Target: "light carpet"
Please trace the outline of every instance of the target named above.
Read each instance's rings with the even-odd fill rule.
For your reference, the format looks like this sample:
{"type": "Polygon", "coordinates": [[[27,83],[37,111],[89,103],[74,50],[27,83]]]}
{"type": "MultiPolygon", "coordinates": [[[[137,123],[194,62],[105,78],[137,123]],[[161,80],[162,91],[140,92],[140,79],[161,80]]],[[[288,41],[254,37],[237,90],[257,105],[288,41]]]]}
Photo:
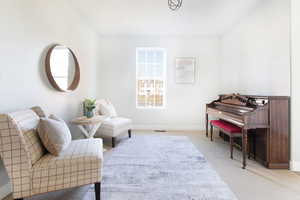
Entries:
{"type": "Polygon", "coordinates": [[[235,200],[237,199],[228,186],[224,183],[203,156],[185,136],[143,135],[145,136],[137,136],[131,139],[125,140],[118,144],[116,148],[111,151],[110,155],[106,156],[104,164],[102,186],[102,199],[107,200],[235,200]]]}

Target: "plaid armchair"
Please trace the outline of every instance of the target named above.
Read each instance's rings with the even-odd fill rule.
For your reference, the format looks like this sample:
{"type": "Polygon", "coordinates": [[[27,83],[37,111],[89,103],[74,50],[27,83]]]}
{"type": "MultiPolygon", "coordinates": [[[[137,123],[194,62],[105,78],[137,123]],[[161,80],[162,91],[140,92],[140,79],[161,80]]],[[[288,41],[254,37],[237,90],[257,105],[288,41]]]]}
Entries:
{"type": "Polygon", "coordinates": [[[103,148],[101,139],[92,139],[76,140],[72,141],[68,149],[59,156],[54,156],[47,152],[40,140],[36,130],[39,123],[40,117],[45,117],[44,112],[38,107],[8,114],[0,115],[0,154],[11,181],[14,199],[21,199],[38,194],[69,188],[90,184],[95,184],[96,199],[100,200],[100,192],[101,172],[103,160],[103,148]]]}

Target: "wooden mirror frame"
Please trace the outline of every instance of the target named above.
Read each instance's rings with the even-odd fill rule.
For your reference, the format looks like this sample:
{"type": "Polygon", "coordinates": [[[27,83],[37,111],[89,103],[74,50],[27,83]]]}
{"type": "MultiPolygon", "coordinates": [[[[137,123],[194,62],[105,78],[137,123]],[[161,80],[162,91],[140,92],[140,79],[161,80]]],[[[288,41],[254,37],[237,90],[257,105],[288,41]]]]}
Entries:
{"type": "Polygon", "coordinates": [[[53,88],[61,92],[64,92],[73,91],[78,87],[80,79],[80,67],[77,58],[74,53],[70,48],[66,47],[71,53],[73,57],[75,66],[75,73],[74,78],[67,90],[65,90],[59,87],[59,86],[56,82],[51,72],[51,66],[50,61],[52,52],[56,46],[63,46],[65,45],[56,44],[52,46],[51,46],[48,51],[46,56],[46,60],[45,64],[46,72],[48,79],[53,88]]]}

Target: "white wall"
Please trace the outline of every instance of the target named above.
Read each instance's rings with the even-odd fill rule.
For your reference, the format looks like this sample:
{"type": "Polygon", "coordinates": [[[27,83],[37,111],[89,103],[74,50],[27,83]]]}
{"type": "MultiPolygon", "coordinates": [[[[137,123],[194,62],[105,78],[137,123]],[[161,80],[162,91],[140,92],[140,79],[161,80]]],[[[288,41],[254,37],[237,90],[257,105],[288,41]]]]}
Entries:
{"type": "Polygon", "coordinates": [[[99,45],[99,53],[100,62],[98,74],[98,98],[109,98],[115,105],[120,116],[127,116],[133,119],[135,128],[164,129],[204,129],[204,124],[205,104],[213,99],[217,98],[219,87],[218,81],[219,77],[219,37],[185,37],[131,36],[102,36],[99,45]],[[136,47],[157,47],[166,48],[167,52],[167,88],[166,109],[136,109],[135,101],[135,73],[136,68],[135,59],[136,47]],[[197,67],[197,79],[195,85],[184,85],[175,83],[175,74],[174,70],[176,57],[196,57],[197,67]]]}
{"type": "Polygon", "coordinates": [[[221,50],[222,54],[221,67],[221,92],[226,93],[238,92],[245,94],[270,95],[290,95],[290,1],[282,0],[264,0],[251,12],[236,25],[222,36],[221,41],[221,50]]]}
{"type": "Polygon", "coordinates": [[[291,165],[292,169],[296,171],[300,171],[300,150],[299,146],[300,140],[300,118],[299,114],[300,108],[300,81],[299,77],[300,73],[300,11],[300,0],[292,0],[291,3],[291,30],[291,48],[292,52],[291,81],[291,105],[292,107],[291,112],[292,116],[291,125],[291,165]]]}
{"type": "MultiPolygon", "coordinates": [[[[1,17],[0,18],[0,53],[1,57],[0,62],[0,89],[1,93],[0,104],[0,113],[8,112],[26,108],[36,105],[40,105],[47,111],[55,114],[63,118],[67,121],[76,116],[80,111],[80,101],[85,97],[92,95],[93,91],[89,85],[95,85],[94,80],[96,61],[96,53],[97,35],[85,24],[69,6],[66,1],[53,0],[49,1],[31,0],[22,1],[18,0],[2,0],[0,8],[1,17]],[[69,93],[61,93],[56,91],[51,88],[45,76],[44,69],[44,52],[49,44],[60,43],[72,48],[77,56],[81,67],[81,81],[79,87],[75,92],[69,93]]],[[[0,188],[8,182],[7,175],[1,163],[0,166],[0,188]]],[[[72,127],[73,132],[75,137],[79,136],[76,128],[72,127]]]]}
{"type": "MultiPolygon", "coordinates": [[[[40,105],[50,112],[69,120],[80,113],[80,101],[87,96],[94,96],[95,88],[91,85],[97,85],[97,98],[110,98],[115,105],[120,115],[131,117],[134,121],[135,127],[142,128],[188,129],[204,129],[204,104],[216,98],[216,94],[235,91],[250,94],[290,95],[289,22],[289,1],[281,0],[265,0],[246,18],[230,30],[222,37],[221,44],[218,37],[188,37],[104,36],[98,41],[97,36],[65,1],[54,0],[46,2],[37,0],[20,1],[16,0],[2,0],[1,4],[0,31],[0,89],[1,93],[0,104],[0,113],[26,108],[36,105],[40,105]],[[163,110],[140,110],[135,108],[135,47],[165,47],[168,53],[167,108],[163,110]],[[44,74],[43,64],[44,52],[47,46],[53,43],[60,43],[71,47],[75,52],[81,65],[82,78],[78,89],[72,93],[58,93],[50,87],[44,74]],[[178,56],[197,57],[197,79],[195,85],[183,85],[175,84],[174,76],[174,59],[178,56]],[[219,59],[221,46],[223,60],[219,59]]],[[[300,105],[299,82],[297,78],[300,47],[300,27],[299,17],[300,4],[298,0],[293,0],[292,20],[293,24],[292,101],[292,158],[299,167],[300,153],[297,148],[297,144],[300,139],[297,134],[299,121],[297,110],[300,105]]],[[[8,182],[6,172],[0,163],[0,188],[8,182]]],[[[80,136],[76,128],[71,127],[75,138],[80,136]]]]}
{"type": "Polygon", "coordinates": [[[299,60],[300,45],[298,37],[300,34],[300,24],[299,17],[300,4],[298,0],[293,0],[292,9],[292,17],[290,17],[291,9],[290,1],[280,0],[265,0],[260,3],[247,17],[243,19],[221,38],[221,89],[222,93],[237,92],[244,94],[273,95],[292,95],[292,102],[291,111],[292,115],[291,132],[291,169],[300,171],[300,152],[296,145],[300,142],[298,131],[300,120],[297,110],[300,108],[300,95],[298,86],[300,84],[298,76],[299,72],[299,60]],[[291,64],[291,56],[290,27],[292,20],[292,40],[293,59],[291,64]],[[292,63],[292,72],[290,69],[292,63]]]}

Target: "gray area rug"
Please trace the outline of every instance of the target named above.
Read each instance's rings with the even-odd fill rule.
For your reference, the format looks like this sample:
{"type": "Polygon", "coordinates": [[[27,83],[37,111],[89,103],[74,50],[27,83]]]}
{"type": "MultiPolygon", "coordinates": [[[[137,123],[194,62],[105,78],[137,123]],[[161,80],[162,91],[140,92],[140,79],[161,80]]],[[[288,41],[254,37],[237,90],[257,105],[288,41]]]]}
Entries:
{"type": "Polygon", "coordinates": [[[170,136],[146,135],[144,136],[136,136],[131,139],[125,140],[116,146],[105,159],[103,172],[102,189],[102,199],[105,200],[235,200],[237,199],[229,188],[211,167],[200,152],[194,147],[187,137],[181,136],[170,136]]]}

